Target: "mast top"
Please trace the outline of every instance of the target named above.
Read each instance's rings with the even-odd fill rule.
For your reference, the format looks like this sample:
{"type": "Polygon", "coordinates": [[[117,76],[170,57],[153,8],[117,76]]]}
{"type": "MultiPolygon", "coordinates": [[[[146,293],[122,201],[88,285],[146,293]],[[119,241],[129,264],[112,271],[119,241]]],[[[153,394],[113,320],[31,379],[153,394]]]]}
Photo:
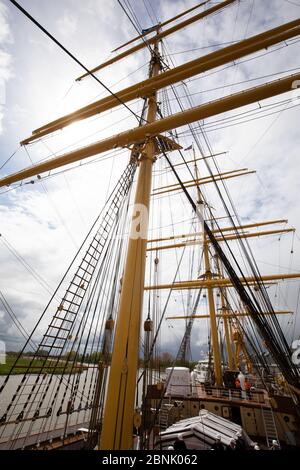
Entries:
{"type": "Polygon", "coordinates": [[[156,32],[161,28],[174,21],[203,6],[208,3],[209,3],[210,0],[206,0],[206,1],[199,4],[169,19],[164,22],[159,23],[151,27],[141,31],[143,33],[137,36],[125,43],[111,51],[113,52],[117,52],[117,51],[131,44],[139,39],[141,39],[145,37],[149,34],[156,31],[156,32]]]}
{"type": "Polygon", "coordinates": [[[145,40],[141,43],[124,52],[109,60],[99,65],[94,68],[88,73],[86,73],[77,78],[76,81],[80,81],[90,75],[90,73],[94,73],[128,56],[137,51],[150,46],[156,42],[173,33],[197,21],[205,18],[211,15],[237,1],[238,0],[227,0],[219,4],[218,4],[209,9],[194,16],[186,20],[181,23],[170,28],[156,35],[152,38],[145,40]]]}

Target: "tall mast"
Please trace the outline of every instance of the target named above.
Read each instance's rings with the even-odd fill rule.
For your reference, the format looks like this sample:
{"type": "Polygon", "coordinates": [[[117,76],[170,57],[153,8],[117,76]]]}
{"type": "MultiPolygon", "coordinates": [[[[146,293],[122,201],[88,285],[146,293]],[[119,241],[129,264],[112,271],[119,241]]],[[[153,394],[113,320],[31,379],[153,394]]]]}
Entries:
{"type": "MultiPolygon", "coordinates": [[[[121,295],[108,386],[107,390],[102,432],[100,442],[100,449],[120,450],[131,449],[133,444],[134,407],[138,366],[140,331],[143,301],[147,240],[147,231],[149,216],[149,208],[152,178],[152,167],[155,156],[155,144],[152,137],[145,142],[140,157],[139,172],[134,204],[135,209],[132,218],[130,235],[123,279],[121,295]],[[134,219],[139,211],[140,215],[140,234],[133,233],[136,226],[134,219]]],[[[157,98],[155,91],[148,99],[147,123],[151,123],[156,120],[157,108],[157,98]]],[[[156,41],[152,55],[150,77],[158,76],[160,70],[158,43],[156,41]]]]}
{"type": "MultiPolygon", "coordinates": [[[[221,355],[218,334],[218,329],[216,311],[213,290],[210,286],[207,290],[208,297],[209,313],[211,332],[212,343],[214,363],[214,371],[216,386],[221,387],[223,382],[222,377],[221,355]]],[[[203,234],[203,244],[205,275],[205,279],[210,280],[213,278],[210,265],[209,252],[209,247],[207,238],[204,233],[204,226],[202,230],[203,234]]],[[[202,196],[200,189],[197,183],[197,205],[203,215],[204,202],[202,196]]],[[[199,170],[197,165],[195,152],[193,147],[195,166],[195,171],[196,181],[199,181],[200,176],[199,174],[199,170]]]]}
{"type": "MultiPolygon", "coordinates": [[[[229,314],[227,300],[225,292],[225,289],[220,289],[221,301],[221,309],[224,328],[225,337],[225,341],[227,353],[228,363],[229,370],[234,370],[235,368],[232,350],[232,340],[230,336],[229,324],[229,320],[228,315],[229,314]]],[[[217,266],[219,275],[223,280],[224,275],[220,260],[221,259],[217,258],[217,266]]]]}
{"type": "MultiPolygon", "coordinates": [[[[217,320],[213,289],[211,286],[207,286],[207,290],[209,311],[212,345],[213,350],[214,366],[215,382],[218,387],[222,387],[222,378],[221,357],[218,333],[217,320]]],[[[205,234],[204,243],[204,255],[205,277],[206,281],[212,281],[213,277],[211,270],[209,255],[209,246],[207,238],[205,234]]]]}
{"type": "Polygon", "coordinates": [[[235,369],[232,351],[232,344],[230,336],[229,326],[228,311],[227,302],[223,291],[221,288],[221,306],[222,316],[224,327],[225,338],[227,354],[228,362],[228,367],[231,371],[235,369]]]}
{"type": "MultiPolygon", "coordinates": [[[[207,291],[208,299],[209,313],[212,343],[214,363],[214,367],[215,381],[217,386],[220,387],[222,386],[222,379],[221,356],[218,335],[218,331],[216,311],[213,290],[214,288],[208,287],[207,291]]],[[[208,240],[204,232],[204,226],[202,231],[203,235],[203,250],[204,258],[205,280],[212,280],[213,276],[212,275],[209,256],[209,247],[208,240]]],[[[197,207],[201,210],[203,216],[203,200],[200,189],[197,183],[197,207]]],[[[197,166],[195,153],[194,152],[195,169],[196,177],[196,181],[199,181],[199,171],[197,166]]]]}

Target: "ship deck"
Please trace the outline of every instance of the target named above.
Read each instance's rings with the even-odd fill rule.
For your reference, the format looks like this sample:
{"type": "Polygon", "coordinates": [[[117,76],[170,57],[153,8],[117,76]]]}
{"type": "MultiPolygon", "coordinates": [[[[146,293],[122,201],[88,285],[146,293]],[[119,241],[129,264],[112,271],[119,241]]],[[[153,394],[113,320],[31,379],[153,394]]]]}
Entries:
{"type": "Polygon", "coordinates": [[[182,394],[178,394],[178,385],[176,385],[176,391],[174,394],[171,388],[165,395],[166,398],[183,398],[191,400],[203,400],[215,402],[234,403],[237,405],[250,406],[256,406],[270,408],[270,399],[266,390],[261,389],[257,389],[248,393],[242,390],[212,387],[208,387],[203,384],[199,384],[191,386],[191,392],[184,397],[182,394]]]}

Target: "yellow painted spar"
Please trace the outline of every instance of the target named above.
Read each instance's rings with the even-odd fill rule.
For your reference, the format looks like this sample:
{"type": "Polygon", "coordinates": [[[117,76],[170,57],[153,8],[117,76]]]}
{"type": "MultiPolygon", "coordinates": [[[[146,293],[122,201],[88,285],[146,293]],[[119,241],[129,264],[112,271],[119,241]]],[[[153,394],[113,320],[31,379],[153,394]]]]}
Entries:
{"type": "MultiPolygon", "coordinates": [[[[242,282],[242,285],[247,285],[247,287],[252,287],[256,290],[258,286],[256,281],[252,281],[254,282],[242,282]]],[[[171,289],[173,290],[180,291],[178,290],[182,291],[186,290],[187,291],[192,289],[189,287],[189,286],[186,286],[182,287],[178,287],[171,289]]],[[[272,281],[274,282],[263,282],[264,286],[274,286],[278,285],[278,282],[272,281]]],[[[225,289],[231,288],[235,288],[235,286],[233,284],[229,283],[229,284],[225,286],[227,288],[225,289]]],[[[223,285],[219,286],[217,285],[213,287],[218,287],[223,288],[224,286],[223,285]]],[[[200,289],[204,288],[206,287],[200,287],[200,289]]],[[[152,289],[147,289],[150,290],[154,290],[154,288],[152,289]]],[[[198,288],[193,288],[193,289],[197,289],[198,288]]],[[[145,286],[145,290],[147,290],[146,288],[145,286]]]]}
{"type": "Polygon", "coordinates": [[[118,147],[127,147],[133,144],[142,143],[154,137],[163,132],[200,120],[219,114],[265,99],[288,92],[293,90],[294,82],[300,80],[300,73],[299,73],[240,92],[231,95],[164,118],[113,136],[90,145],[32,166],[12,175],[5,177],[0,180],[0,187],[10,184],[41,173],[47,171],[87,158],[118,147]]]}
{"type": "MultiPolygon", "coordinates": [[[[217,176],[213,178],[207,179],[203,181],[199,181],[192,184],[185,185],[186,189],[198,186],[200,182],[202,186],[203,185],[210,184],[210,183],[231,179],[236,178],[240,176],[244,176],[254,174],[257,172],[253,170],[254,171],[246,171],[241,173],[235,174],[230,174],[226,176],[217,176]]],[[[165,194],[173,193],[177,191],[182,191],[182,187],[178,187],[176,188],[170,189],[159,192],[153,193],[152,194],[153,197],[158,196],[165,194]]]]}
{"type": "MultiPolygon", "coordinates": [[[[184,162],[173,165],[173,167],[176,167],[192,163],[195,164],[196,162],[205,160],[216,157],[216,156],[225,155],[228,153],[226,152],[221,152],[212,155],[206,156],[200,158],[192,159],[194,160],[184,161],[184,162]]],[[[170,167],[166,167],[165,169],[170,169],[170,167]]]]}
{"type": "MultiPolygon", "coordinates": [[[[258,223],[247,224],[240,226],[230,227],[226,227],[212,230],[213,234],[217,233],[230,232],[234,230],[243,230],[251,228],[255,228],[268,225],[288,223],[288,220],[275,220],[271,221],[267,221],[258,223]]],[[[153,239],[148,240],[148,243],[153,243],[172,240],[185,238],[195,236],[199,236],[203,234],[199,232],[195,232],[195,233],[184,234],[180,234],[173,236],[163,238],[153,239]]]]}
{"type": "MultiPolygon", "coordinates": [[[[233,174],[241,172],[248,171],[248,168],[242,168],[244,169],[235,170],[227,171],[229,172],[220,173],[216,175],[208,176],[196,179],[184,181],[183,184],[186,185],[190,183],[201,183],[207,180],[213,179],[219,176],[221,177],[229,174],[233,174]]],[[[170,185],[153,189],[153,193],[154,192],[160,191],[164,189],[168,189],[179,186],[181,190],[181,187],[179,183],[175,183],[175,184],[170,185]]]]}
{"type": "MultiPolygon", "coordinates": [[[[230,241],[242,238],[253,238],[263,236],[267,236],[277,234],[283,234],[288,233],[295,232],[295,229],[281,229],[283,230],[278,230],[266,231],[254,233],[244,233],[242,232],[237,234],[226,236],[220,237],[216,237],[216,242],[230,241]]],[[[202,238],[198,239],[188,239],[184,242],[170,245],[165,245],[148,248],[147,251],[159,251],[185,247],[188,246],[197,245],[202,242],[202,238]]],[[[198,235],[202,235],[201,233],[198,235]]],[[[210,243],[210,241],[207,242],[210,243]]]]}
{"type": "MultiPolygon", "coordinates": [[[[166,317],[166,320],[176,320],[197,319],[208,319],[210,315],[204,314],[200,315],[184,316],[176,316],[166,317]]],[[[251,315],[248,313],[224,313],[222,314],[216,314],[217,318],[228,318],[243,317],[247,317],[251,315]]],[[[289,315],[294,313],[291,311],[275,311],[273,312],[263,312],[263,315],[274,315],[272,314],[279,315],[289,315]]]]}
{"type": "Polygon", "coordinates": [[[206,0],[206,1],[199,4],[171,18],[164,22],[160,23],[149,30],[140,35],[134,38],[122,45],[113,50],[112,52],[115,52],[126,46],[131,44],[139,39],[146,37],[146,36],[159,28],[161,29],[162,28],[168,24],[197,9],[203,6],[209,2],[211,0],[206,0]]]}
{"type": "MultiPolygon", "coordinates": [[[[154,290],[158,289],[162,290],[169,289],[177,290],[184,289],[197,289],[211,287],[232,287],[231,279],[227,279],[199,280],[194,280],[178,282],[172,284],[168,284],[148,286],[143,287],[146,290],[154,290]]],[[[296,273],[292,274],[285,274],[271,275],[261,276],[261,282],[267,281],[287,280],[300,278],[300,273],[296,273]]],[[[244,284],[247,283],[255,283],[257,286],[257,279],[253,277],[247,277],[245,278],[240,278],[240,282],[244,284]]]]}
{"type": "MultiPolygon", "coordinates": [[[[186,189],[197,186],[199,186],[199,184],[204,185],[214,182],[221,181],[247,175],[254,174],[257,172],[253,171],[235,170],[237,171],[232,171],[217,175],[215,175],[212,177],[207,177],[196,180],[194,180],[195,182],[191,184],[188,182],[184,183],[186,189]]],[[[152,196],[158,196],[164,194],[178,191],[182,191],[182,188],[179,184],[178,186],[170,189],[163,190],[162,192],[158,190],[163,188],[157,188],[153,194],[152,192],[152,196]]],[[[172,185],[175,186],[177,185],[172,185]]]]}
{"type": "MultiPolygon", "coordinates": [[[[299,19],[252,37],[241,42],[211,53],[163,73],[156,77],[151,78],[124,89],[117,93],[118,98],[124,102],[128,102],[134,99],[144,97],[158,90],[183,80],[241,58],[265,48],[300,34],[300,19],[299,19]]],[[[113,108],[120,105],[120,101],[113,96],[108,96],[96,102],[86,106],[74,112],[53,121],[33,131],[33,135],[22,141],[21,144],[25,145],[48,134],[63,128],[68,125],[79,120],[85,119],[113,108]]]]}
{"type": "MultiPolygon", "coordinates": [[[[226,1],[211,8],[193,17],[186,20],[179,24],[172,27],[165,31],[158,34],[154,37],[146,40],[128,50],[109,60],[92,69],[90,72],[94,73],[136,52],[146,47],[151,45],[169,35],[174,33],[183,28],[195,22],[205,18],[237,1],[238,0],[226,0],[226,1]]],[[[79,81],[90,75],[86,73],[76,79],[79,81]]]]}

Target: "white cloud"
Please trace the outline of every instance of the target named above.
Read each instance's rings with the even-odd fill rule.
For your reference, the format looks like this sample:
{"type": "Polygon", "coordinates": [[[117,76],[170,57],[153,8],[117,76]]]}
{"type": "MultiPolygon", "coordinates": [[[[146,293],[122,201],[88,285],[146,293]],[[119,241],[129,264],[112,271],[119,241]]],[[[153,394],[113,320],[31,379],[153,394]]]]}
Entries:
{"type": "Polygon", "coordinates": [[[72,14],[71,13],[66,11],[57,21],[57,25],[58,29],[59,32],[62,37],[66,37],[68,38],[73,35],[77,32],[78,19],[72,14]]]}
{"type": "Polygon", "coordinates": [[[10,70],[11,64],[11,58],[9,54],[3,50],[0,50],[0,79],[4,81],[8,80],[10,78],[11,74],[10,70]]]}
{"type": "Polygon", "coordinates": [[[10,27],[8,20],[8,15],[6,7],[1,0],[0,1],[0,136],[3,132],[3,121],[5,113],[6,95],[6,83],[12,76],[12,64],[11,57],[9,53],[5,51],[5,46],[8,44],[12,44],[12,35],[10,27]]]}
{"type": "Polygon", "coordinates": [[[12,43],[13,41],[11,30],[7,20],[7,8],[4,4],[2,0],[0,2],[0,44],[8,43],[12,43]]]}

